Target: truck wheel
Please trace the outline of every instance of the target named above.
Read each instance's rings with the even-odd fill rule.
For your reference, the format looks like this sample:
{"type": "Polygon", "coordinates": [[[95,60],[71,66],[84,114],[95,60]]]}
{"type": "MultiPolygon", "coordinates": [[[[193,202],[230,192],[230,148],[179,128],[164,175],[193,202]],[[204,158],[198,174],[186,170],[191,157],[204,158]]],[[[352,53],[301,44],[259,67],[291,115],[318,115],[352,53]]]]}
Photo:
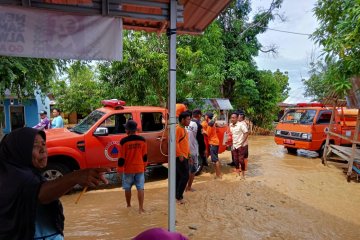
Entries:
{"type": "Polygon", "coordinates": [[[43,177],[44,177],[48,180],[54,180],[61,177],[66,174],[70,172],[70,169],[66,166],[60,163],[52,162],[50,162],[42,173],[43,177]]]}
{"type": "Polygon", "coordinates": [[[295,148],[291,148],[287,147],[287,150],[289,154],[297,154],[297,149],[295,148]]]}
{"type": "Polygon", "coordinates": [[[325,143],[324,142],[321,146],[321,148],[317,151],[316,151],[319,155],[320,158],[324,157],[323,156],[324,151],[325,147],[325,143]]]}

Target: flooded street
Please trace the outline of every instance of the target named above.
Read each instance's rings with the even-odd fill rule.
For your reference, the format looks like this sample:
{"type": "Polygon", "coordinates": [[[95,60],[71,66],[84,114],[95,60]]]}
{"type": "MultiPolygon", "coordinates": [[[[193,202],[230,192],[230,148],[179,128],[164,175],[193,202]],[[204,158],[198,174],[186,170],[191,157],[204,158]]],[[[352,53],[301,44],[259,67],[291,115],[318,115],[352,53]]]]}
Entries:
{"type": "MultiPolygon", "coordinates": [[[[250,154],[246,181],[241,180],[232,173],[232,169],[225,164],[231,161],[230,151],[220,155],[224,176],[222,180],[215,180],[212,168],[207,169],[199,176],[195,178],[194,187],[197,191],[185,193],[186,204],[177,206],[177,230],[192,239],[360,239],[360,216],[359,212],[360,196],[360,183],[353,181],[348,183],[342,169],[331,164],[327,167],[323,166],[320,159],[315,157],[313,153],[301,151],[296,155],[289,155],[283,147],[275,145],[272,136],[251,136],[249,143],[250,154]]],[[[71,194],[61,198],[65,213],[65,239],[130,239],[139,233],[149,228],[156,227],[167,227],[167,184],[166,173],[161,176],[151,177],[149,182],[145,182],[145,214],[138,214],[138,207],[135,188],[133,188],[132,208],[126,208],[124,192],[119,186],[115,188],[89,191],[84,194],[78,204],[74,203],[79,193],[71,194]]]]}

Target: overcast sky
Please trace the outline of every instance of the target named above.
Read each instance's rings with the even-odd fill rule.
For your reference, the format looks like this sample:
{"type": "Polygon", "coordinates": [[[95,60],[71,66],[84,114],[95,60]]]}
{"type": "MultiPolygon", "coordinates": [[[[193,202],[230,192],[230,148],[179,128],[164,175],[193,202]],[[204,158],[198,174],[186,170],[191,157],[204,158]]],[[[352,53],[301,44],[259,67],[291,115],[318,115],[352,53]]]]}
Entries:
{"type": "MultiPolygon", "coordinates": [[[[308,77],[309,63],[312,52],[319,53],[319,48],[308,36],[292,34],[268,30],[263,34],[261,34],[258,38],[262,45],[266,46],[275,44],[278,48],[278,54],[275,56],[262,53],[255,59],[259,68],[261,69],[274,71],[278,69],[283,72],[287,71],[289,74],[289,83],[291,88],[290,95],[292,97],[300,97],[304,91],[304,87],[300,79],[308,77]]],[[[270,23],[269,28],[279,30],[310,34],[317,28],[317,22],[312,11],[316,0],[284,0],[280,12],[286,17],[286,21],[281,23],[280,19],[270,23]]],[[[253,12],[260,8],[267,8],[272,0],[253,0],[252,4],[253,12]]]]}

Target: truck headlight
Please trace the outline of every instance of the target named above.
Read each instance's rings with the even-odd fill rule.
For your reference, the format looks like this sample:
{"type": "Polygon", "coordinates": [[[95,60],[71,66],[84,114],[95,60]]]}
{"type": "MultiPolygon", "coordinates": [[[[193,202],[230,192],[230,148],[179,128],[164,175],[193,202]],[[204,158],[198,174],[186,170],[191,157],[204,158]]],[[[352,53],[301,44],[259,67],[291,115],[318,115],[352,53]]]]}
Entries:
{"type": "Polygon", "coordinates": [[[280,135],[281,134],[281,130],[277,130],[275,131],[276,135],[280,135]]]}
{"type": "Polygon", "coordinates": [[[308,133],[303,133],[301,136],[302,139],[311,140],[312,138],[312,134],[308,133]]]}

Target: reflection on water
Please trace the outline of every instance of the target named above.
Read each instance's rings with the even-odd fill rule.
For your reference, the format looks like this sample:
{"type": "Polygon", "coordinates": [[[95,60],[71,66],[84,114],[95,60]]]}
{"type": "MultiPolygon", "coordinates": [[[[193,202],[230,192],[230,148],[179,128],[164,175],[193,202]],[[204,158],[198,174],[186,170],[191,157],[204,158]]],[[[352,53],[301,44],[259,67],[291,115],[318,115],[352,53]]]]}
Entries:
{"type": "MultiPolygon", "coordinates": [[[[357,212],[360,197],[359,184],[354,182],[348,183],[341,169],[331,165],[325,167],[321,164],[321,160],[312,153],[298,151],[297,155],[289,155],[283,147],[274,144],[272,137],[252,136],[250,140],[250,150],[249,162],[246,181],[241,180],[234,175],[231,168],[226,165],[232,159],[229,152],[220,155],[224,175],[223,180],[215,180],[212,166],[205,168],[204,173],[195,179],[194,187],[197,191],[184,193],[186,204],[177,206],[177,230],[193,239],[358,239],[360,232],[360,216],[357,212]]],[[[138,214],[136,193],[133,189],[132,208],[126,208],[124,193],[120,187],[120,183],[116,181],[111,189],[102,189],[85,193],[77,206],[74,202],[79,193],[65,196],[61,199],[64,205],[66,218],[65,225],[65,239],[130,239],[140,232],[153,227],[166,227],[168,214],[167,197],[167,169],[158,169],[150,172],[145,187],[145,214],[138,214]]]]}
{"type": "Polygon", "coordinates": [[[319,155],[318,153],[314,151],[311,151],[300,149],[297,151],[297,155],[304,157],[312,158],[316,158],[320,156],[319,155]]]}

